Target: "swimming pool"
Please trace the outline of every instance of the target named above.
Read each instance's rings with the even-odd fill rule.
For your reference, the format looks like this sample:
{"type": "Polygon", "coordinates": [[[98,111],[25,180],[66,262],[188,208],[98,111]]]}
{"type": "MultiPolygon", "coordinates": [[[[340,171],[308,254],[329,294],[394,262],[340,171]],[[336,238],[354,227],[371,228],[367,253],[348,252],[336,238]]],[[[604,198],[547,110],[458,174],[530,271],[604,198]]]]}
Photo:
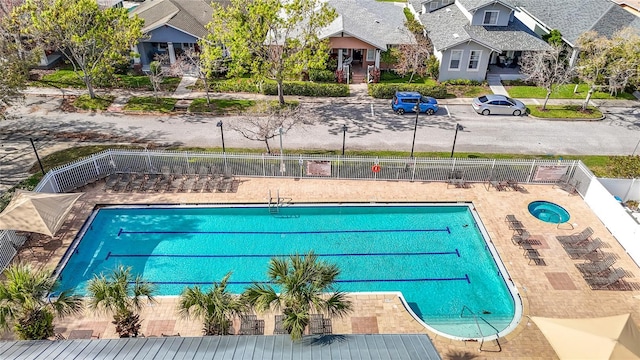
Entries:
{"type": "Polygon", "coordinates": [[[468,205],[379,204],[371,205],[358,204],[324,205],[300,204],[281,208],[276,215],[263,206],[242,205],[209,207],[107,207],[94,212],[61,263],[59,277],[62,289],[71,289],[80,294],[84,294],[86,283],[95,273],[111,270],[118,264],[130,265],[135,273],[142,273],[145,279],[156,284],[160,295],[179,295],[185,286],[206,285],[219,280],[229,271],[234,271],[229,283],[230,290],[239,294],[252,281],[265,281],[267,264],[271,257],[313,251],[324,260],[338,264],[342,272],[337,283],[341,290],[349,292],[401,292],[408,309],[432,330],[454,338],[480,338],[507,332],[517,324],[522,313],[518,295],[494,249],[473,208],[468,205]]]}

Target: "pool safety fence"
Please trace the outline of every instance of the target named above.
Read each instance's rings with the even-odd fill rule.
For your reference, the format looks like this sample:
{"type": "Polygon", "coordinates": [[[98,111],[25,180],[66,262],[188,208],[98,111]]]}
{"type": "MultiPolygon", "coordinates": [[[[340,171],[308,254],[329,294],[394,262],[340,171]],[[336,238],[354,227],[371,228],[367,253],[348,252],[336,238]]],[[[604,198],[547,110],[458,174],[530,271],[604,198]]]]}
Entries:
{"type": "Polygon", "coordinates": [[[555,184],[561,178],[576,179],[580,193],[588,187],[589,179],[593,176],[579,160],[516,160],[437,158],[394,158],[279,154],[275,155],[263,154],[207,153],[139,150],[106,150],[49,171],[35,190],[56,193],[70,191],[114,174],[171,174],[176,175],[199,174],[204,171],[212,175],[231,175],[249,177],[318,178],[366,180],[421,181],[447,182],[454,174],[470,183],[483,183],[492,180],[512,180],[522,184],[555,184]]]}

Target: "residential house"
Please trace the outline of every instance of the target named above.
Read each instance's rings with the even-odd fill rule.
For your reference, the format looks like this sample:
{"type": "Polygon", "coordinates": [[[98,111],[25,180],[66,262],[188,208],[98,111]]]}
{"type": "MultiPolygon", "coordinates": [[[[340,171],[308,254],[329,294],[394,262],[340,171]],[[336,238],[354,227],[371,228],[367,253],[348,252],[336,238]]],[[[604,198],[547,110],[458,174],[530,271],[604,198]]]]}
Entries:
{"type": "MultiPolygon", "coordinates": [[[[406,18],[403,12],[404,4],[377,1],[373,0],[328,0],[327,4],[335,9],[338,15],[336,19],[319,33],[319,39],[329,39],[332,57],[337,59],[339,71],[343,69],[345,65],[349,65],[355,76],[371,70],[381,68],[381,52],[387,51],[390,47],[395,45],[415,43],[415,39],[405,26],[406,18]]],[[[358,82],[359,78],[353,81],[358,82]]]]}
{"type": "Polygon", "coordinates": [[[434,48],[434,54],[440,62],[439,82],[454,79],[464,79],[484,81],[490,68],[498,72],[503,68],[517,69],[511,72],[513,78],[519,77],[517,70],[518,60],[523,51],[538,51],[548,49],[549,45],[514,15],[516,8],[509,2],[502,0],[410,0],[409,5],[419,21],[424,25],[426,34],[430,39],[434,48]]]}
{"type": "Polygon", "coordinates": [[[209,1],[203,0],[147,0],[131,11],[131,15],[137,15],[144,20],[143,32],[146,36],[132,50],[140,55],[134,62],[142,65],[142,69],[146,69],[153,60],[156,54],[167,54],[172,65],[183,51],[188,48],[198,49],[197,43],[206,37],[207,32],[206,25],[212,20],[212,9],[209,1]]]}
{"type": "Polygon", "coordinates": [[[579,50],[577,46],[577,41],[580,35],[589,31],[595,31],[600,35],[609,37],[628,26],[640,32],[640,18],[617,4],[610,0],[567,0],[559,1],[537,0],[513,0],[517,5],[517,10],[515,16],[538,34],[545,34],[555,29],[561,32],[564,41],[572,50],[571,61],[572,65],[577,61],[579,50]]]}

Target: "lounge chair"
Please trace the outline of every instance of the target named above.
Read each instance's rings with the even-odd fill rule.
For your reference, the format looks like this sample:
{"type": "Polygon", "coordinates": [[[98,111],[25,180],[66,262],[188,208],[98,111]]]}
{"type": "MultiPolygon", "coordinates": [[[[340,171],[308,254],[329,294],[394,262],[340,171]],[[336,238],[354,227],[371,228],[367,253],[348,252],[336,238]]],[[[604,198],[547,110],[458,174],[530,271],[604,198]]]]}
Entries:
{"type": "Polygon", "coordinates": [[[608,255],[601,260],[593,262],[589,262],[581,264],[576,264],[576,266],[583,274],[588,275],[596,275],[601,273],[610,268],[616,261],[616,257],[612,255],[608,255]]]}
{"type": "Polygon", "coordinates": [[[518,234],[514,234],[512,237],[512,241],[514,245],[523,246],[523,244],[527,243],[528,245],[528,239],[530,238],[530,234],[525,230],[518,234]]]}
{"type": "Polygon", "coordinates": [[[509,223],[520,222],[515,216],[515,215],[510,214],[505,216],[505,221],[509,223]]]}
{"type": "Polygon", "coordinates": [[[240,318],[240,327],[239,334],[242,335],[254,335],[256,331],[257,327],[257,316],[255,315],[241,315],[240,318]]]}
{"type": "Polygon", "coordinates": [[[449,176],[447,182],[447,186],[452,185],[456,187],[464,187],[466,183],[463,179],[463,173],[460,171],[452,171],[449,176]]]}
{"type": "Polygon", "coordinates": [[[570,257],[575,258],[582,258],[590,254],[598,251],[602,247],[603,243],[600,239],[596,239],[589,242],[582,246],[574,247],[565,247],[565,251],[569,254],[570,257]]]}
{"type": "Polygon", "coordinates": [[[507,186],[506,182],[502,181],[494,180],[490,180],[489,182],[490,186],[494,187],[495,189],[499,191],[503,191],[507,190],[507,186]]]}
{"type": "Polygon", "coordinates": [[[330,319],[325,319],[322,314],[310,314],[309,330],[310,334],[331,334],[331,324],[330,319]]]}
{"type": "Polygon", "coordinates": [[[283,334],[288,334],[287,330],[284,328],[283,321],[285,316],[283,315],[276,315],[275,318],[275,324],[273,333],[274,335],[283,334]]]}
{"type": "Polygon", "coordinates": [[[564,246],[564,244],[575,244],[586,241],[587,240],[594,234],[594,232],[591,227],[586,227],[582,232],[566,236],[556,236],[556,237],[560,243],[561,242],[564,246]]]}
{"type": "Polygon", "coordinates": [[[605,275],[599,276],[585,277],[585,279],[592,288],[599,289],[605,288],[617,282],[626,276],[624,269],[620,268],[616,268],[605,275]]]}

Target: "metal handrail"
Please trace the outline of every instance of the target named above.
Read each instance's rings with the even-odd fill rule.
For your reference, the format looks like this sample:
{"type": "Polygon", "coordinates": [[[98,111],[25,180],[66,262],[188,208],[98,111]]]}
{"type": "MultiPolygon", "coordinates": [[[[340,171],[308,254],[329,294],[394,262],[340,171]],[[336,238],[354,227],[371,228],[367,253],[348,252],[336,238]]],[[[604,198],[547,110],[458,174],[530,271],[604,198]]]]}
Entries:
{"type": "Polygon", "coordinates": [[[475,322],[482,339],[480,343],[479,351],[487,351],[482,348],[484,344],[484,339],[485,337],[479,324],[478,319],[479,318],[488,325],[496,331],[496,337],[495,341],[499,348],[498,352],[501,352],[502,348],[499,342],[499,332],[488,320],[483,317],[476,314],[467,306],[463,305],[460,315],[461,319],[463,317],[465,309],[473,316],[475,322]]]}

